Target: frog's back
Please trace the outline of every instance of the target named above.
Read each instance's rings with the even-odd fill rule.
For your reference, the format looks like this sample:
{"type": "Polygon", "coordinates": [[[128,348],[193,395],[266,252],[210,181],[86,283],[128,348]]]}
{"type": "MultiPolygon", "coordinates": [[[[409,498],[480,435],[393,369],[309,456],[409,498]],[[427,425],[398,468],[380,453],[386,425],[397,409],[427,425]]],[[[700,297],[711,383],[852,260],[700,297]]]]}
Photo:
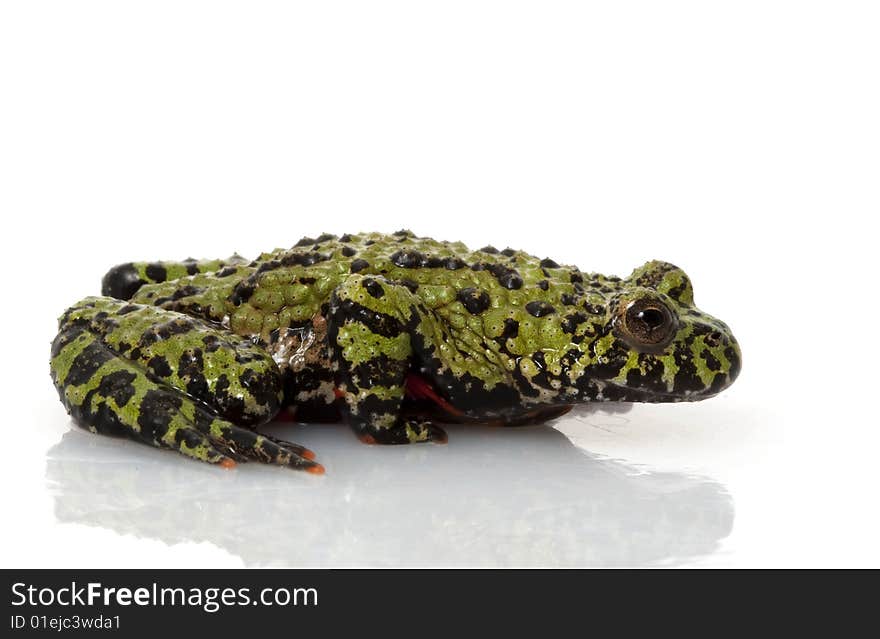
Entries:
{"type": "Polygon", "coordinates": [[[258,335],[265,339],[274,331],[300,325],[319,314],[336,286],[351,274],[373,275],[403,284],[413,291],[427,308],[471,317],[492,310],[524,306],[531,302],[545,315],[557,307],[569,306],[584,293],[584,275],[575,267],[561,267],[555,262],[510,249],[498,250],[490,246],[472,252],[464,244],[417,237],[408,230],[392,234],[370,233],[335,235],[326,234],[315,238],[303,238],[292,247],[265,253],[249,263],[226,264],[212,271],[184,275],[176,279],[143,285],[132,298],[133,302],[156,305],[227,325],[239,335],[258,335]]]}

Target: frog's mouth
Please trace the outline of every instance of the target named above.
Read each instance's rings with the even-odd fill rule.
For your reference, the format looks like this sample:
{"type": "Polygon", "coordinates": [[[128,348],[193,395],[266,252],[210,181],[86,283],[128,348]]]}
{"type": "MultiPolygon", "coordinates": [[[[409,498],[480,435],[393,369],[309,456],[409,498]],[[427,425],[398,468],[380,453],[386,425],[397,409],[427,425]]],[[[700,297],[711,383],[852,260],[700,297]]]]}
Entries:
{"type": "Polygon", "coordinates": [[[601,395],[603,401],[611,401],[641,403],[669,403],[697,401],[715,396],[719,391],[708,389],[675,392],[664,392],[641,388],[629,387],[624,384],[607,381],[601,384],[601,395]]]}

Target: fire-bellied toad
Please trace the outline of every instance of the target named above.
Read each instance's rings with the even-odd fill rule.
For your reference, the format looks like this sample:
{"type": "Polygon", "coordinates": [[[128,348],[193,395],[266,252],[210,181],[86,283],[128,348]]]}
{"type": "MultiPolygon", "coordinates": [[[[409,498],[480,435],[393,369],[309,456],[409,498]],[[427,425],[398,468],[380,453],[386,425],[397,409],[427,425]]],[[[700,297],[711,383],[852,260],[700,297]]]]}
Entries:
{"type": "Polygon", "coordinates": [[[250,459],[321,473],[323,468],[306,448],[258,433],[255,428],[283,413],[301,420],[345,419],[364,442],[382,444],[446,440],[438,422],[489,422],[505,425],[532,423],[558,416],[577,403],[599,401],[652,402],[692,401],[712,396],[731,384],[740,371],[741,351],[728,326],[694,307],[691,282],[683,271],[667,262],[651,261],[624,278],[590,274],[515,250],[487,247],[473,252],[462,244],[438,241],[401,231],[391,235],[372,233],[304,238],[292,248],[275,250],[249,262],[235,255],[229,260],[127,263],[112,268],[103,279],[103,297],[87,297],[63,313],[51,353],[51,374],[62,401],[75,420],[94,432],[124,435],[223,467],[250,459]]]}

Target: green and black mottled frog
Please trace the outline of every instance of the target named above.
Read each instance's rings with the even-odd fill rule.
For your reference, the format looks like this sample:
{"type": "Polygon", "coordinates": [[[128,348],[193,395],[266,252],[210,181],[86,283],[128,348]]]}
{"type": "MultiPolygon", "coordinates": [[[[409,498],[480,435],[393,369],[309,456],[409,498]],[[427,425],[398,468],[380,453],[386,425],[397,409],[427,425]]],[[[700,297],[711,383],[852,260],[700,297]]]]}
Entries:
{"type": "Polygon", "coordinates": [[[392,235],[371,233],[301,239],[292,249],[278,249],[250,262],[236,255],[228,260],[126,263],[112,268],[103,279],[102,297],[87,297],[63,313],[51,353],[51,374],[62,401],[76,421],[93,432],[127,436],[210,463],[232,468],[239,461],[254,460],[322,473],[311,450],[257,432],[256,427],[282,415],[305,421],[344,419],[366,444],[445,442],[444,421],[518,425],[540,422],[561,415],[577,403],[603,401],[646,402],[694,401],[715,395],[732,383],[740,371],[740,348],[726,324],[696,309],[690,280],[682,270],[666,262],[650,261],[625,279],[594,274],[509,249],[484,248],[473,252],[462,244],[424,239],[402,230],[392,235]]]}

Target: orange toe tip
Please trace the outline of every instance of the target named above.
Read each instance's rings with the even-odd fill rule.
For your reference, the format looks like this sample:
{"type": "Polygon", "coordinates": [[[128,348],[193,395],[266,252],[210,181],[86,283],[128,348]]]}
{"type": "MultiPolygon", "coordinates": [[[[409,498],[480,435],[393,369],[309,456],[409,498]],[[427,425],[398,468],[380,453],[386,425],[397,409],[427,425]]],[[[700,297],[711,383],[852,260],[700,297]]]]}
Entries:
{"type": "Polygon", "coordinates": [[[359,436],[360,441],[364,443],[369,445],[373,445],[377,443],[376,442],[375,438],[371,435],[367,434],[363,434],[359,436]]]}
{"type": "Polygon", "coordinates": [[[311,474],[322,475],[325,473],[325,468],[320,464],[315,464],[306,468],[305,470],[311,474]]]}
{"type": "Polygon", "coordinates": [[[304,449],[300,454],[300,456],[308,460],[313,460],[317,457],[313,451],[306,449],[304,449]]]}
{"type": "Polygon", "coordinates": [[[230,458],[225,458],[218,464],[222,467],[226,469],[232,469],[237,466],[236,462],[230,458]]]}

